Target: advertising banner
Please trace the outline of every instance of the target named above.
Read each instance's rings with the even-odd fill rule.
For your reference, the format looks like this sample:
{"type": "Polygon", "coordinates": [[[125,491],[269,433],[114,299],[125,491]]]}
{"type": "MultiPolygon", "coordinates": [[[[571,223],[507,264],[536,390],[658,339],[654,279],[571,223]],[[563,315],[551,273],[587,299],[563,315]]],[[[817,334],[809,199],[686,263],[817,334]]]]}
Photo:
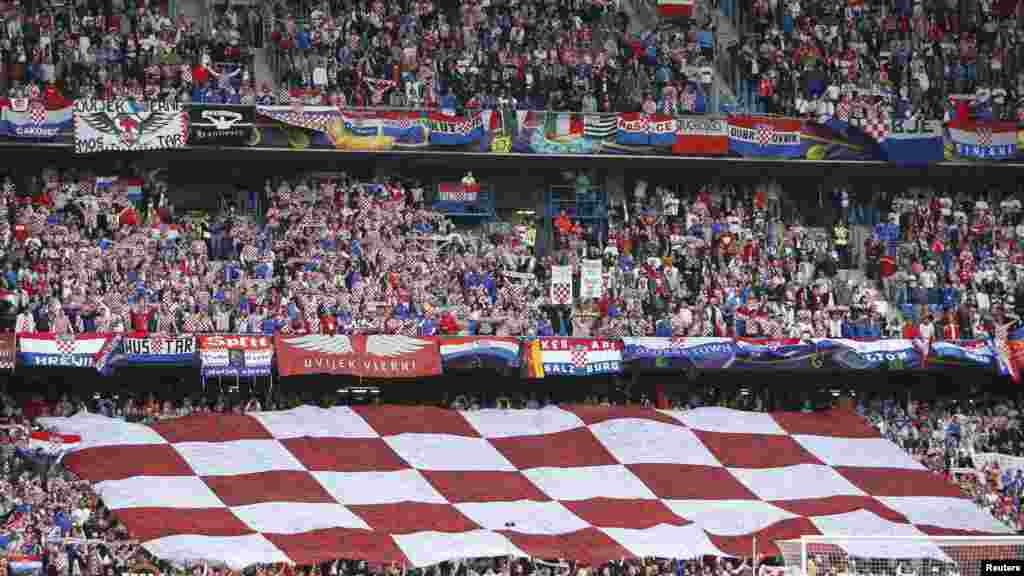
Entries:
{"type": "Polygon", "coordinates": [[[101,371],[106,370],[112,355],[119,345],[120,336],[113,334],[103,334],[97,333],[79,334],[24,333],[18,335],[19,347],[19,361],[23,366],[34,367],[89,368],[101,371]]]}
{"type": "Polygon", "coordinates": [[[189,134],[188,115],[180,103],[154,102],[138,103],[132,100],[101,101],[97,100],[77,100],[74,107],[75,151],[80,154],[110,151],[130,151],[183,148],[187,143],[189,134]]]}
{"type": "Polygon", "coordinates": [[[273,337],[260,335],[206,335],[197,337],[203,376],[257,376],[270,374],[273,354],[273,337]]]}
{"type": "Polygon", "coordinates": [[[140,333],[131,333],[122,337],[117,364],[122,365],[151,365],[156,364],[167,365],[190,366],[194,364],[196,352],[195,336],[189,335],[169,335],[154,333],[150,334],[140,333]]]}
{"type": "Polygon", "coordinates": [[[397,378],[439,375],[442,371],[441,358],[436,339],[394,335],[379,335],[357,336],[312,334],[299,336],[277,336],[275,340],[279,371],[282,376],[313,374],[332,374],[358,376],[368,378],[397,378]]]}
{"type": "Polygon", "coordinates": [[[194,105],[189,108],[189,136],[188,143],[192,145],[215,145],[238,146],[244,145],[251,141],[253,135],[255,110],[251,107],[239,106],[194,105]]]}

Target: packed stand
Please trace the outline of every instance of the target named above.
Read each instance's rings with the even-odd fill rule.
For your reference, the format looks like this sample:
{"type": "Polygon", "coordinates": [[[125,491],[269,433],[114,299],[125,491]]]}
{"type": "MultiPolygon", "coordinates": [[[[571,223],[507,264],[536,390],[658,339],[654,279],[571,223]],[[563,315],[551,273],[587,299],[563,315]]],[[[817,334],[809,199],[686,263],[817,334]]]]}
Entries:
{"type": "Polygon", "coordinates": [[[272,24],[269,45],[279,91],[275,101],[280,104],[298,101],[354,107],[387,107],[459,110],[464,108],[550,110],[593,112],[640,111],[674,113],[696,112],[705,94],[710,94],[712,48],[710,21],[630,35],[629,16],[612,0],[585,0],[563,4],[531,0],[506,3],[442,2],[401,0],[382,2],[277,3],[269,20],[272,24]]]}
{"type": "Polygon", "coordinates": [[[6,3],[0,7],[6,24],[0,27],[0,85],[9,98],[45,99],[52,104],[55,93],[72,100],[79,98],[133,98],[137,100],[239,102],[243,85],[251,95],[256,91],[249,74],[252,60],[246,39],[251,35],[248,17],[238,17],[237,9],[230,10],[217,20],[218,26],[211,34],[198,22],[182,13],[170,13],[167,2],[135,3],[115,0],[102,7],[95,3],[6,3]]]}
{"type": "Polygon", "coordinates": [[[981,507],[1017,531],[1024,531],[1024,458],[1024,439],[1020,428],[1021,402],[1002,398],[987,398],[983,400],[955,401],[949,400],[930,403],[914,402],[907,411],[894,400],[877,400],[869,404],[860,404],[857,409],[874,424],[882,434],[909,452],[922,464],[954,481],[981,507]],[[1004,465],[986,455],[1010,456],[1004,465]]]}
{"type": "MultiPolygon", "coordinates": [[[[9,255],[2,301],[13,306],[16,332],[306,333],[436,335],[574,336],[875,337],[951,340],[984,339],[1010,329],[1024,312],[1024,283],[1018,282],[1024,251],[1019,199],[1012,197],[904,195],[868,198],[837,189],[831,199],[834,225],[812,227],[800,216],[816,209],[769,183],[759,187],[701,186],[680,193],[639,181],[622,207],[615,206],[607,222],[582,221],[565,212],[551,221],[554,247],[538,258],[536,239],[516,228],[457,228],[444,213],[428,208],[432,193],[415,181],[362,182],[344,175],[276,180],[265,185],[268,209],[261,220],[251,211],[228,206],[215,220],[186,219],[174,214],[166,199],[166,184],[145,176],[115,180],[68,172],[47,171],[37,195],[20,194],[8,179],[0,199],[6,213],[0,238],[9,255]],[[600,299],[579,299],[581,262],[587,258],[605,261],[600,299]],[[551,300],[551,269],[557,265],[573,265],[575,295],[570,306],[551,300]]],[[[578,194],[590,194],[589,179],[574,173],[578,194]]]]}
{"type": "Polygon", "coordinates": [[[957,104],[971,99],[976,105],[978,117],[1016,121],[1024,112],[1024,76],[1020,66],[1024,45],[1017,1],[943,2],[818,1],[814,2],[757,0],[749,3],[735,3],[747,28],[741,31],[742,40],[732,51],[744,73],[756,86],[757,97],[766,112],[796,116],[837,116],[867,125],[894,118],[899,121],[948,120],[954,115],[957,104]]]}
{"type": "Polygon", "coordinates": [[[137,174],[135,178],[109,178],[86,173],[48,170],[42,174],[40,189],[33,195],[21,192],[9,177],[0,192],[0,242],[8,255],[3,277],[3,301],[16,316],[13,323],[16,332],[49,332],[60,334],[83,332],[205,332],[234,330],[222,312],[226,307],[238,308],[238,298],[257,283],[270,266],[248,260],[252,274],[241,276],[243,256],[239,245],[252,243],[258,232],[252,219],[235,214],[233,207],[214,219],[177,216],[166,197],[166,183],[152,175],[137,174]]]}

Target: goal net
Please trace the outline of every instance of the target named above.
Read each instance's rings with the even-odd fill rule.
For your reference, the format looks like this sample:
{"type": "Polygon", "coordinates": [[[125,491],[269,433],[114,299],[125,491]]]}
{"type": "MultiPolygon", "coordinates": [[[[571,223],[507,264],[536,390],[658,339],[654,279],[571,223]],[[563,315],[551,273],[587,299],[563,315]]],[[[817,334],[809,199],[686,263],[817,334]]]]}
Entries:
{"type": "Polygon", "coordinates": [[[806,536],[799,539],[777,542],[786,567],[785,572],[792,576],[980,576],[993,573],[982,569],[985,561],[1024,560],[1024,536],[968,536],[902,537],[896,536],[856,537],[806,536]]]}

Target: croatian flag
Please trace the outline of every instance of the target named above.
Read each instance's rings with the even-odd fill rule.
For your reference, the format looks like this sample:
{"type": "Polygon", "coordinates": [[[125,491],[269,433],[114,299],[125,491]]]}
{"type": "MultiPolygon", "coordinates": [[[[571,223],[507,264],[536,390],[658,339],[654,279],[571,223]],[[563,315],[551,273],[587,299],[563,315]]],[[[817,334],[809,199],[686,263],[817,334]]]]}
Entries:
{"type": "Polygon", "coordinates": [[[51,432],[41,431],[31,433],[29,440],[29,449],[36,451],[41,451],[49,455],[59,456],[77,446],[81,441],[81,436],[69,434],[67,435],[51,432]]]}
{"type": "Polygon", "coordinates": [[[141,201],[142,197],[142,191],[143,181],[138,179],[126,179],[119,181],[127,196],[130,201],[135,202],[141,201]]]}
{"type": "Polygon", "coordinates": [[[42,562],[40,557],[36,556],[7,556],[9,574],[16,575],[30,575],[42,573],[42,562]]]}
{"type": "Polygon", "coordinates": [[[743,115],[741,116],[731,116],[728,121],[728,134],[730,151],[744,157],[773,157],[796,158],[802,155],[801,139],[802,123],[799,119],[761,117],[743,115]]]}
{"type": "Polygon", "coordinates": [[[658,0],[658,12],[660,16],[668,18],[687,17],[691,17],[693,12],[693,0],[658,0]]]}
{"type": "Polygon", "coordinates": [[[966,158],[989,159],[1002,159],[1015,156],[1017,147],[1017,128],[1014,122],[982,122],[970,120],[956,119],[948,124],[950,139],[955,146],[958,155],[966,158]]]}
{"type": "Polygon", "coordinates": [[[106,370],[111,354],[119,344],[121,338],[113,334],[77,334],[28,333],[19,335],[18,359],[23,365],[34,367],[91,368],[101,371],[106,370]]]}

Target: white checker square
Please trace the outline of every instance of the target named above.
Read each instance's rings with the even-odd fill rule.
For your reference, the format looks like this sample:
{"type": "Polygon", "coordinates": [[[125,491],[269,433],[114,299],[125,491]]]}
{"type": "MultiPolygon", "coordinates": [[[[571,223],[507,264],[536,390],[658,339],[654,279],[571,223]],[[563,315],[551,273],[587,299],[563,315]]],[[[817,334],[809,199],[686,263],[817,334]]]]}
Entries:
{"type": "Polygon", "coordinates": [[[127,423],[121,420],[108,418],[97,414],[80,414],[69,418],[52,418],[46,417],[38,419],[39,423],[45,428],[55,430],[62,434],[77,435],[81,437],[81,442],[75,446],[75,451],[88,448],[118,445],[155,445],[168,444],[167,440],[155,431],[147,426],[134,423],[127,423]]]}
{"type": "Polygon", "coordinates": [[[685,519],[693,522],[707,532],[719,536],[741,536],[760,531],[778,522],[797,517],[793,514],[769,503],[757,500],[664,500],[665,505],[676,514],[685,519]]]}
{"type": "Polygon", "coordinates": [[[420,470],[443,471],[516,471],[515,467],[492,445],[486,439],[465,437],[447,434],[429,434],[407,433],[384,438],[385,442],[401,457],[413,467],[420,470]]]}
{"type": "Polygon", "coordinates": [[[468,532],[452,533],[430,532],[422,532],[410,534],[396,534],[392,536],[398,546],[410,561],[413,567],[423,567],[437,564],[443,561],[459,558],[512,556],[517,557],[528,557],[528,555],[517,547],[503,535],[488,530],[477,530],[468,532]]]}
{"type": "Polygon", "coordinates": [[[238,440],[218,443],[200,442],[189,442],[177,443],[172,446],[192,468],[198,476],[219,476],[238,475],[274,471],[305,471],[303,465],[282,445],[276,440],[238,440]]]}
{"type": "Polygon", "coordinates": [[[597,528],[638,557],[655,557],[698,558],[704,556],[726,556],[723,552],[716,547],[699,527],[695,525],[678,526],[663,524],[643,530],[618,528],[597,528]]]}
{"type": "Polygon", "coordinates": [[[388,472],[334,472],[324,471],[311,473],[330,495],[343,505],[397,504],[403,502],[412,502],[434,504],[446,504],[447,500],[416,470],[408,469],[388,472]]]}
{"type": "Polygon", "coordinates": [[[842,438],[807,435],[793,435],[793,439],[824,464],[836,467],[861,467],[924,470],[923,466],[890,441],[880,438],[842,438]]]}
{"type": "Polygon", "coordinates": [[[1013,534],[1011,529],[981,509],[971,501],[963,498],[941,497],[877,497],[877,499],[888,507],[906,517],[910,523],[923,526],[927,525],[943,528],[1013,534]]]}
{"type": "Polygon", "coordinates": [[[553,500],[568,501],[576,501],[596,498],[641,499],[657,499],[650,489],[626,467],[621,465],[605,466],[562,468],[535,468],[521,472],[553,500]]]}
{"type": "Polygon", "coordinates": [[[585,425],[579,417],[572,413],[556,407],[548,407],[541,410],[486,410],[462,412],[461,415],[485,438],[503,438],[563,432],[583,427],[585,425]]]}
{"type": "Polygon", "coordinates": [[[554,501],[540,502],[521,500],[509,502],[464,503],[458,504],[454,506],[466,516],[485,529],[498,531],[505,530],[534,535],[554,535],[571,533],[588,528],[590,525],[571,512],[560,503],[554,501]]]}
{"type": "Polygon", "coordinates": [[[349,407],[339,407],[328,409],[310,406],[303,406],[295,409],[281,412],[263,412],[252,414],[274,437],[281,439],[306,437],[369,438],[376,438],[380,436],[363,418],[349,407]]]}
{"type": "Polygon", "coordinates": [[[207,485],[201,478],[194,476],[137,476],[124,479],[103,481],[94,485],[94,491],[101,496],[106,506],[112,510],[131,508],[176,508],[180,509],[197,508],[222,508],[226,505],[207,485]]]}
{"type": "Polygon", "coordinates": [[[233,570],[240,571],[255,563],[264,564],[276,564],[291,563],[290,559],[278,548],[263,536],[259,534],[240,536],[209,536],[186,534],[163,537],[145,542],[142,546],[152,554],[162,559],[183,565],[193,563],[198,559],[220,559],[233,570]]]}
{"type": "Polygon", "coordinates": [[[818,465],[800,464],[800,465],[763,469],[748,469],[730,468],[729,472],[760,499],[765,501],[810,499],[837,496],[865,496],[866,494],[830,467],[818,465]]]}
{"type": "Polygon", "coordinates": [[[249,505],[232,507],[231,512],[256,532],[272,534],[297,534],[317,530],[333,528],[346,528],[370,530],[370,526],[343,505],[326,503],[268,502],[249,505]]]}
{"type": "Polygon", "coordinates": [[[591,431],[618,461],[624,464],[672,464],[714,466],[721,466],[720,462],[697,437],[692,431],[684,427],[650,420],[623,418],[604,421],[590,426],[591,431]]]}
{"type": "Polygon", "coordinates": [[[896,557],[945,559],[945,556],[939,548],[925,538],[928,536],[910,524],[894,523],[881,517],[870,511],[862,509],[840,514],[808,518],[824,536],[871,536],[871,539],[863,540],[852,539],[839,543],[848,553],[857,556],[896,557]],[[922,538],[917,541],[912,538],[922,538]]]}
{"type": "Polygon", "coordinates": [[[778,424],[770,414],[735,410],[726,408],[714,407],[706,407],[687,411],[663,411],[692,429],[710,432],[754,434],[783,435],[787,432],[778,424]]]}

